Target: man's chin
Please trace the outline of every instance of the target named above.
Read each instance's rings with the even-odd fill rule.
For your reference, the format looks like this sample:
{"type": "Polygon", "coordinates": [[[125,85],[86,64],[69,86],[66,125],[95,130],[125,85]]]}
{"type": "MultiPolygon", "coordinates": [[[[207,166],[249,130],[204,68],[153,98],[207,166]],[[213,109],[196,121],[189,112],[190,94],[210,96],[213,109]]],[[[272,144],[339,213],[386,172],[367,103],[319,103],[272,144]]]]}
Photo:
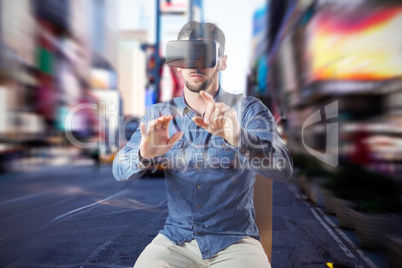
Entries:
{"type": "Polygon", "coordinates": [[[187,88],[192,92],[196,92],[195,93],[202,91],[200,90],[205,90],[207,85],[208,84],[204,83],[196,85],[188,83],[185,83],[187,88]]]}
{"type": "Polygon", "coordinates": [[[199,87],[198,88],[187,87],[191,92],[198,93],[202,90],[204,90],[199,87]]]}

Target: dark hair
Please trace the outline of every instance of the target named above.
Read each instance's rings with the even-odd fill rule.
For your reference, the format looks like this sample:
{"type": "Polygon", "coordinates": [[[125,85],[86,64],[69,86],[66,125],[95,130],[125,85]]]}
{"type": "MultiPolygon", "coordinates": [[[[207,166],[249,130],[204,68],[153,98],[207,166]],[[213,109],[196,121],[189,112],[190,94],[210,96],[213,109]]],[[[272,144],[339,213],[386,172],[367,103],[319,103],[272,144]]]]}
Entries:
{"type": "Polygon", "coordinates": [[[225,36],[222,30],[213,23],[203,23],[196,21],[190,21],[183,26],[178,35],[177,39],[179,40],[187,37],[190,39],[196,39],[201,38],[213,40],[219,42],[220,46],[220,52],[223,56],[225,48],[225,36]]]}

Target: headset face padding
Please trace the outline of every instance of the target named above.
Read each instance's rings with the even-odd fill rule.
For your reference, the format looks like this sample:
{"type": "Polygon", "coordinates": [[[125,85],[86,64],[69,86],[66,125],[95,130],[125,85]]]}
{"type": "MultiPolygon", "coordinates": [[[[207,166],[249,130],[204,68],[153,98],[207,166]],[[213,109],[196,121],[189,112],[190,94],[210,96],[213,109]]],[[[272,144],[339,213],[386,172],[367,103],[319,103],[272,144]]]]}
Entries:
{"type": "Polygon", "coordinates": [[[190,69],[207,68],[214,68],[219,58],[219,45],[216,41],[210,40],[193,40],[188,40],[168,41],[166,47],[166,63],[171,67],[190,69]]]}

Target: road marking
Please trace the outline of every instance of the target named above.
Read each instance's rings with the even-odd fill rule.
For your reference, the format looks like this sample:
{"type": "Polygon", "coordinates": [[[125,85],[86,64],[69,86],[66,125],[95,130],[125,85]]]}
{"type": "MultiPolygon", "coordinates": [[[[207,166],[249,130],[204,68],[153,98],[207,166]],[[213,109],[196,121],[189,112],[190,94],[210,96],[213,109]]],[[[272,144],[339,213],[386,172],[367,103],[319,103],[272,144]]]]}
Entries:
{"type": "MultiPolygon", "coordinates": [[[[346,242],[350,247],[358,253],[364,262],[371,268],[377,268],[377,266],[359,249],[357,247],[346,235],[343,231],[328,218],[321,209],[317,208],[313,208],[304,198],[300,198],[300,196],[296,191],[296,190],[289,185],[287,185],[288,190],[294,194],[296,198],[297,198],[307,205],[320,223],[337,242],[340,248],[346,253],[343,247],[345,247],[347,250],[347,251],[351,253],[353,257],[352,258],[357,260],[357,258],[347,249],[343,243],[332,231],[330,227],[322,221],[322,219],[317,215],[315,211],[318,211],[325,220],[325,221],[329,223],[331,227],[333,227],[336,231],[346,242]],[[343,246],[340,245],[339,242],[342,243],[343,246]]],[[[360,264],[358,267],[362,267],[360,264]]]]}
{"type": "MultiPolygon", "coordinates": [[[[353,254],[339,238],[324,221],[320,218],[315,209],[316,208],[310,208],[311,212],[320,223],[327,231],[331,236],[338,244],[338,245],[344,252],[348,257],[358,262],[358,260],[353,254]]],[[[363,266],[355,262],[354,261],[355,267],[359,267],[363,268],[363,266]]]]}
{"type": "Polygon", "coordinates": [[[303,194],[302,196],[292,187],[288,184],[287,186],[286,184],[286,187],[296,198],[300,200],[310,208],[311,208],[311,205],[306,201],[304,200],[307,199],[307,198],[308,197],[303,194]]]}
{"type": "Polygon", "coordinates": [[[56,205],[62,204],[69,201],[73,199],[75,197],[70,197],[65,199],[55,202],[57,203],[52,203],[49,205],[43,206],[33,209],[29,211],[24,212],[7,217],[0,220],[0,223],[8,221],[13,219],[22,217],[36,212],[56,205]]]}
{"type": "Polygon", "coordinates": [[[104,202],[112,199],[127,193],[130,190],[124,189],[126,190],[122,190],[101,200],[91,204],[78,208],[68,212],[56,217],[52,220],[47,223],[51,223],[65,217],[82,210],[84,209],[98,205],[104,202]]]}
{"type": "Polygon", "coordinates": [[[31,198],[32,198],[46,194],[48,193],[45,192],[40,193],[32,194],[20,197],[15,198],[8,200],[7,200],[0,202],[0,206],[1,205],[7,204],[20,201],[25,200],[31,198]]]}
{"type": "Polygon", "coordinates": [[[111,212],[93,215],[89,216],[85,216],[77,218],[75,219],[86,219],[90,218],[103,216],[121,213],[130,212],[140,210],[145,210],[153,212],[158,212],[162,213],[163,211],[158,209],[168,206],[167,205],[167,198],[165,198],[155,205],[151,205],[144,203],[142,203],[133,199],[127,199],[127,201],[130,201],[136,203],[134,204],[139,204],[143,205],[142,207],[130,208],[131,209],[122,210],[111,212]]]}
{"type": "Polygon", "coordinates": [[[377,265],[374,264],[359,248],[357,248],[356,244],[352,241],[347,236],[343,231],[339,229],[339,227],[332,222],[324,213],[321,209],[317,209],[317,210],[321,215],[337,232],[351,247],[355,250],[366,263],[370,268],[377,268],[377,265]]]}

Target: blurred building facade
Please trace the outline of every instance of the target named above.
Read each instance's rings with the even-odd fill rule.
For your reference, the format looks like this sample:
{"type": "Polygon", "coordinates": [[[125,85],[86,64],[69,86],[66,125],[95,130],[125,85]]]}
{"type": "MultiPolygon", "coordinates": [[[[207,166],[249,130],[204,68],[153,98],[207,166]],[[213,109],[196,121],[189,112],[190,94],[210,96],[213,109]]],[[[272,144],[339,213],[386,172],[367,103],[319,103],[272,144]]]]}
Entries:
{"type": "Polygon", "coordinates": [[[119,91],[117,81],[119,80],[117,71],[118,63],[118,42],[119,34],[116,15],[117,9],[115,1],[111,0],[92,0],[92,4],[90,9],[91,35],[91,44],[92,52],[90,78],[91,95],[95,96],[99,100],[98,113],[99,123],[98,140],[101,145],[106,147],[106,151],[116,151],[119,147],[118,137],[119,117],[122,113],[122,99],[119,91]]]}
{"type": "Polygon", "coordinates": [[[247,79],[247,95],[257,97],[262,100],[265,105],[272,109],[271,104],[271,96],[268,91],[267,83],[269,74],[267,56],[268,58],[268,49],[269,41],[268,43],[269,18],[270,2],[266,2],[264,5],[256,10],[253,15],[253,24],[251,46],[250,68],[250,72],[247,79]]]}
{"type": "Polygon", "coordinates": [[[124,31],[120,32],[118,55],[119,88],[124,101],[123,110],[123,115],[128,116],[137,115],[142,116],[145,112],[145,90],[147,83],[147,60],[145,51],[140,47],[148,41],[148,32],[145,30],[133,30],[131,31],[124,31]]]}
{"type": "MultiPolygon", "coordinates": [[[[58,1],[44,0],[25,0],[9,1],[1,0],[0,5],[0,43],[1,47],[0,58],[0,87],[2,114],[0,120],[0,151],[2,162],[15,158],[29,156],[33,148],[40,147],[44,151],[53,146],[67,145],[65,131],[71,131],[78,140],[84,141],[101,132],[99,128],[98,111],[94,109],[82,109],[74,115],[72,122],[66,124],[66,116],[69,110],[76,105],[88,103],[96,104],[97,98],[91,92],[91,74],[93,68],[106,68],[113,71],[116,78],[117,54],[117,30],[115,6],[114,1],[102,0],[81,1],[77,0],[62,0],[58,1]],[[102,10],[101,17],[97,12],[102,10]]],[[[117,93],[117,85],[113,88],[117,93]]]]}
{"type": "Polygon", "coordinates": [[[401,5],[396,1],[361,1],[357,3],[351,3],[335,1],[269,1],[265,31],[268,49],[254,59],[249,80],[248,94],[261,97],[277,118],[282,118],[280,124],[284,129],[284,135],[292,152],[296,154],[309,155],[315,154],[332,167],[347,162],[354,162],[400,178],[402,166],[401,106],[396,104],[400,99],[402,89],[401,74],[402,53],[395,48],[401,43],[398,27],[402,21],[401,5]],[[257,59],[266,56],[266,67],[262,66],[257,59]],[[259,74],[261,70],[266,73],[265,84],[259,74]]]}
{"type": "Polygon", "coordinates": [[[402,37],[400,30],[402,23],[402,6],[400,1],[386,0],[341,1],[337,0],[297,1],[273,1],[282,17],[278,17],[279,27],[270,26],[268,60],[267,93],[271,98],[271,107],[276,115],[286,116],[280,122],[287,145],[293,156],[295,168],[294,178],[302,191],[315,205],[322,205],[327,213],[335,214],[341,228],[355,229],[359,242],[357,246],[388,251],[381,267],[401,267],[401,254],[396,254],[401,244],[391,244],[393,237],[401,237],[400,228],[393,228],[393,219],[399,225],[402,208],[401,200],[402,166],[402,67],[402,37]],[[371,246],[367,239],[375,242],[371,246]]]}

